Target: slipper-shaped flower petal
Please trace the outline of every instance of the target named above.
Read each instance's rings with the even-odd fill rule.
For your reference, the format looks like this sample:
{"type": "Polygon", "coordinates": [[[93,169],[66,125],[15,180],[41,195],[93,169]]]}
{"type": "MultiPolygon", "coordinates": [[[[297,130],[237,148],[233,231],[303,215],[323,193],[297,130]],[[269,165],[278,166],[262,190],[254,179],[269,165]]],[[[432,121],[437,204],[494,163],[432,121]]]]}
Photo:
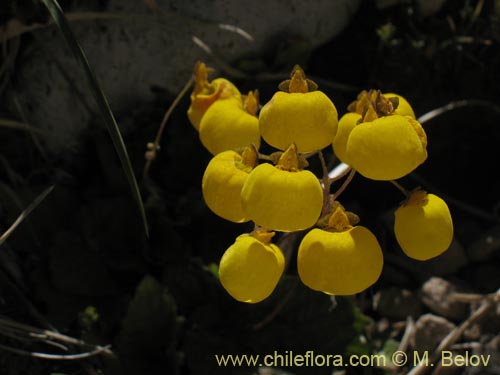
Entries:
{"type": "Polygon", "coordinates": [[[379,244],[375,236],[366,228],[362,226],[351,226],[348,222],[348,217],[341,206],[330,217],[330,222],[334,221],[338,222],[330,228],[320,229],[316,228],[307,233],[299,247],[297,263],[299,275],[303,283],[312,289],[334,295],[350,295],[358,293],[368,288],[378,280],[383,267],[383,255],[379,244]]]}
{"type": "Polygon", "coordinates": [[[449,248],[453,238],[453,225],[451,215],[447,205],[442,199],[433,194],[428,194],[420,189],[411,194],[410,198],[401,206],[395,211],[395,220],[394,229],[397,240],[403,251],[410,257],[419,260],[427,260],[435,257],[441,254],[449,248]]]}
{"type": "Polygon", "coordinates": [[[218,100],[210,106],[201,120],[199,131],[200,139],[202,143],[208,151],[215,155],[223,151],[240,148],[252,144],[258,149],[260,145],[260,140],[259,121],[255,114],[258,104],[256,97],[251,91],[243,102],[233,98],[218,100]],[[248,101],[251,101],[252,113],[246,110],[248,101]]]}
{"type": "Polygon", "coordinates": [[[217,154],[209,163],[205,171],[202,181],[202,190],[204,199],[208,207],[217,215],[227,220],[234,222],[244,222],[249,220],[243,211],[241,203],[241,190],[248,177],[249,173],[255,165],[257,160],[257,156],[253,148],[246,148],[241,155],[235,151],[227,151],[217,154]]]}
{"type": "Polygon", "coordinates": [[[282,163],[287,159],[290,153],[295,153],[296,159],[296,150],[293,144],[282,156],[277,167],[266,163],[258,166],[251,172],[246,181],[241,192],[243,213],[258,225],[269,229],[286,232],[302,230],[313,226],[319,218],[323,203],[323,192],[317,178],[312,172],[305,170],[298,170],[296,160],[294,168],[283,167],[282,163]]]}
{"type": "Polygon", "coordinates": [[[330,232],[319,229],[314,229],[305,236],[300,245],[297,262],[299,275],[303,283],[312,289],[335,295],[350,295],[358,293],[366,289],[375,283],[380,276],[383,264],[383,258],[380,246],[374,235],[367,229],[361,226],[357,226],[343,232],[330,232]]]}
{"type": "Polygon", "coordinates": [[[338,129],[333,143],[333,148],[336,156],[342,161],[347,164],[349,164],[347,161],[348,158],[346,154],[347,143],[351,132],[355,127],[358,123],[362,116],[359,113],[349,112],[342,116],[339,121],[338,125],[338,129]]]}
{"type": "Polygon", "coordinates": [[[304,153],[316,151],[324,148],[333,142],[337,130],[338,118],[337,110],[331,100],[322,92],[317,90],[311,91],[303,72],[300,68],[296,67],[289,84],[289,92],[276,92],[269,102],[262,107],[259,118],[260,131],[264,140],[272,146],[282,150],[287,149],[291,143],[295,143],[300,151],[304,153]]]}
{"type": "Polygon", "coordinates": [[[337,134],[333,143],[334,151],[338,158],[345,163],[350,165],[365,177],[376,180],[393,180],[405,176],[425,161],[427,157],[427,140],[425,132],[420,123],[416,121],[412,108],[404,98],[396,94],[381,94],[380,91],[371,90],[360,93],[356,101],[350,104],[348,108],[350,112],[343,116],[339,122],[337,134]]]}
{"type": "Polygon", "coordinates": [[[208,80],[208,74],[211,69],[207,68],[205,64],[201,62],[197,62],[194,69],[195,85],[190,97],[191,103],[187,112],[188,118],[193,126],[198,130],[203,116],[210,106],[217,101],[221,99],[233,98],[241,102],[241,95],[238,89],[231,82],[224,78],[217,78],[210,82],[208,80]]]}
{"type": "Polygon", "coordinates": [[[397,115],[390,115],[356,125],[350,132],[345,148],[344,162],[350,165],[365,177],[376,180],[394,180],[402,177],[411,172],[426,160],[427,156],[426,145],[426,136],[420,124],[410,117],[397,115]]]}
{"type": "Polygon", "coordinates": [[[262,231],[258,231],[251,234],[244,234],[237,237],[235,243],[226,250],[220,262],[219,271],[219,278],[223,286],[230,295],[238,301],[250,303],[256,303],[261,301],[268,297],[274,290],[284,270],[284,264],[285,262],[283,254],[279,247],[271,243],[271,237],[275,234],[272,232],[262,231]]]}

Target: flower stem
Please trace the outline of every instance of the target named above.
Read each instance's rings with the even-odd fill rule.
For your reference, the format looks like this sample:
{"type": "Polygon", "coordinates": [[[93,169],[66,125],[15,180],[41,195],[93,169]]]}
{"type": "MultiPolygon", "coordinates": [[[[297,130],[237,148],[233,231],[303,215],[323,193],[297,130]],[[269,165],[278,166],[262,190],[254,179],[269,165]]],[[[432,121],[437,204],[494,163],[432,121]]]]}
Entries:
{"type": "Polygon", "coordinates": [[[397,182],[393,180],[389,181],[399,190],[404,194],[407,199],[410,195],[410,192],[409,192],[401,185],[397,182]]]}
{"type": "Polygon", "coordinates": [[[258,157],[260,160],[273,161],[273,158],[272,160],[271,156],[260,153],[259,152],[258,157]]]}
{"type": "Polygon", "coordinates": [[[323,176],[322,177],[322,187],[324,192],[323,209],[324,212],[327,208],[329,201],[330,189],[332,181],[329,178],[328,174],[328,170],[324,156],[321,150],[320,152],[319,150],[318,155],[321,163],[323,176]]]}
{"type": "Polygon", "coordinates": [[[173,111],[177,106],[181,100],[191,87],[194,82],[194,77],[192,77],[186,84],[174,100],[166,112],[164,116],[156,136],[154,142],[148,144],[148,149],[146,153],[146,161],[143,172],[143,177],[147,176],[152,163],[160,149],[160,144],[161,138],[167,122],[171,115],[173,111]]]}
{"type": "Polygon", "coordinates": [[[341,193],[343,193],[352,180],[356,172],[356,170],[355,169],[351,169],[347,177],[339,188],[334,194],[333,196],[333,200],[337,200],[341,193]]]}
{"type": "Polygon", "coordinates": [[[347,167],[341,172],[337,176],[333,177],[330,178],[330,183],[332,183],[338,180],[339,180],[347,175],[352,169],[353,168],[349,166],[345,166],[347,167]]]}

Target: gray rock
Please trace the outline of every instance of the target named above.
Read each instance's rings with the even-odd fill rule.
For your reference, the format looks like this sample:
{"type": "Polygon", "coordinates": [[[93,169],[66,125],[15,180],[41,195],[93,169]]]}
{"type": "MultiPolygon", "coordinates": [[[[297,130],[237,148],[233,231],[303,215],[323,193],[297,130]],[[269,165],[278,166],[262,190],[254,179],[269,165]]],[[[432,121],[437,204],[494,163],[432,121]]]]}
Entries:
{"type": "MultiPolygon", "coordinates": [[[[478,323],[480,330],[482,334],[497,334],[500,330],[500,304],[498,304],[497,307],[492,309],[488,312],[485,315],[478,323]]],[[[500,335],[499,338],[500,341],[500,335]]]]}
{"type": "MultiPolygon", "coordinates": [[[[279,44],[280,40],[299,40],[312,49],[332,38],[345,27],[361,1],[338,0],[334,2],[327,0],[318,0],[306,2],[295,0],[286,1],[274,0],[263,2],[238,2],[226,0],[202,1],[163,0],[157,2],[161,10],[156,12],[150,10],[143,1],[131,0],[119,1],[111,0],[107,10],[107,18],[97,17],[72,22],[71,26],[100,82],[114,112],[119,114],[132,108],[140,101],[146,102],[152,98],[151,86],[165,87],[170,93],[177,93],[190,77],[194,65],[197,60],[211,61],[206,52],[192,42],[193,35],[198,37],[225,61],[230,62],[249,55],[258,56],[270,45],[279,44]],[[219,23],[228,24],[242,28],[253,37],[252,41],[220,27],[219,23]]],[[[56,29],[52,27],[37,30],[36,41],[20,58],[14,90],[21,99],[21,103],[31,123],[50,133],[45,138],[49,150],[58,153],[78,148],[81,138],[96,110],[93,100],[88,91],[86,79],[56,29]]]]}
{"type": "Polygon", "coordinates": [[[458,321],[465,319],[468,313],[468,305],[466,304],[457,302],[452,299],[452,295],[458,291],[456,286],[448,281],[438,277],[432,277],[426,282],[424,284],[421,289],[421,295],[422,303],[426,305],[432,312],[451,320],[458,321]]]}
{"type": "Polygon", "coordinates": [[[463,335],[463,340],[467,342],[477,342],[481,338],[481,334],[482,328],[481,330],[481,325],[477,323],[474,323],[464,330],[463,335]]]}
{"type": "Polygon", "coordinates": [[[389,287],[391,288],[386,288],[379,291],[375,294],[373,302],[374,308],[378,313],[389,318],[399,320],[404,320],[409,316],[416,318],[421,314],[421,304],[417,295],[412,291],[395,287],[389,287]]]}
{"type": "Polygon", "coordinates": [[[491,374],[496,374],[500,373],[500,355],[499,357],[500,349],[500,335],[497,335],[487,343],[484,347],[483,353],[482,354],[486,355],[490,355],[491,361],[488,367],[491,374]]]}
{"type": "MultiPolygon", "coordinates": [[[[446,366],[442,366],[441,362],[439,360],[436,367],[435,374],[444,375],[457,375],[462,373],[463,371],[463,367],[461,367],[454,365],[449,365],[447,362],[446,366]]],[[[452,351],[452,355],[454,359],[458,353],[452,351]]]]}
{"type": "Polygon", "coordinates": [[[425,314],[419,318],[415,325],[414,341],[413,345],[416,351],[423,353],[427,351],[431,352],[435,349],[445,336],[446,337],[455,327],[455,325],[444,318],[431,314],[425,314]]]}
{"type": "Polygon", "coordinates": [[[471,350],[469,350],[470,354],[477,355],[481,355],[484,359],[488,359],[488,363],[487,366],[477,365],[479,366],[469,366],[464,369],[463,375],[496,375],[500,374],[500,334],[491,338],[489,337],[483,337],[480,344],[476,346],[471,350]]]}

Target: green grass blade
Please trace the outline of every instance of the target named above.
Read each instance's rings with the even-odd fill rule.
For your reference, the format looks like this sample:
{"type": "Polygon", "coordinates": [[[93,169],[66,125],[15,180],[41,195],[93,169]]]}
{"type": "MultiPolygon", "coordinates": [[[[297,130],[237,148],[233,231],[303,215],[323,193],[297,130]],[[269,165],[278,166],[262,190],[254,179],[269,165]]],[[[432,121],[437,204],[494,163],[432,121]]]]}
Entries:
{"type": "Polygon", "coordinates": [[[6,241],[15,230],[29,215],[46,197],[54,188],[54,185],[53,185],[42,192],[26,209],[22,211],[22,212],[15,221],[9,228],[9,229],[0,236],[0,246],[6,241]]]}
{"type": "Polygon", "coordinates": [[[142,199],[136,178],[133,171],[127,151],[117,124],[108,102],[89,63],[85,54],[76,39],[61,8],[56,0],[41,0],[48,10],[70,49],[84,70],[90,90],[98,106],[101,115],[109,132],[123,169],[125,173],[141,215],[146,235],[149,236],[148,224],[142,199]]]}

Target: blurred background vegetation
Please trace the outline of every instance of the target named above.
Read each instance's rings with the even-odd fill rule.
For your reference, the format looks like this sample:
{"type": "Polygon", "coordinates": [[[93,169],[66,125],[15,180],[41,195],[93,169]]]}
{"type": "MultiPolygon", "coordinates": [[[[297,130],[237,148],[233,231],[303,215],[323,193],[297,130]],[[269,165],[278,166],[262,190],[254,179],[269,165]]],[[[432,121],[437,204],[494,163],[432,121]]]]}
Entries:
{"type": "MultiPolygon", "coordinates": [[[[0,374],[226,374],[368,374],[407,373],[409,368],[285,368],[217,367],[214,354],[260,354],[314,350],[317,354],[390,353],[399,348],[434,349],[447,333],[469,319],[477,304],[500,287],[499,162],[500,158],[500,0],[429,1],[405,0],[288,2],[268,1],[250,6],[238,1],[156,1],[68,0],[60,2],[76,39],[82,46],[116,117],[142,195],[150,233],[147,239],[141,216],[108,130],[85,75],[43,3],[29,0],[6,0],[0,6],[1,65],[0,70],[0,234],[5,232],[41,193],[53,188],[0,246],[0,374]],[[257,88],[264,104],[297,62],[334,102],[341,115],[360,90],[375,88],[405,96],[424,120],[429,143],[427,162],[401,182],[408,190],[419,185],[446,198],[454,219],[456,239],[447,253],[424,264],[404,258],[392,234],[392,212],[402,198],[392,185],[356,178],[342,197],[344,206],[360,215],[363,224],[376,233],[384,249],[385,265],[381,280],[370,290],[351,298],[332,298],[308,289],[298,282],[294,262],[271,298],[257,305],[240,304],[229,297],[216,279],[218,260],[237,235],[251,229],[251,225],[227,223],[210,212],[202,200],[200,182],[210,157],[185,116],[190,98],[184,97],[174,111],[161,140],[161,148],[147,175],[143,176],[145,145],[153,141],[164,114],[200,59],[236,83],[242,92],[257,88]],[[456,303],[449,298],[456,291],[476,294],[475,303],[456,303]],[[253,36],[253,40],[218,24],[238,26],[253,36]]],[[[497,353],[488,369],[455,369],[457,374],[500,374],[500,315],[492,308],[487,318],[472,322],[456,341],[478,344],[471,347],[478,353],[497,353]]]]}

